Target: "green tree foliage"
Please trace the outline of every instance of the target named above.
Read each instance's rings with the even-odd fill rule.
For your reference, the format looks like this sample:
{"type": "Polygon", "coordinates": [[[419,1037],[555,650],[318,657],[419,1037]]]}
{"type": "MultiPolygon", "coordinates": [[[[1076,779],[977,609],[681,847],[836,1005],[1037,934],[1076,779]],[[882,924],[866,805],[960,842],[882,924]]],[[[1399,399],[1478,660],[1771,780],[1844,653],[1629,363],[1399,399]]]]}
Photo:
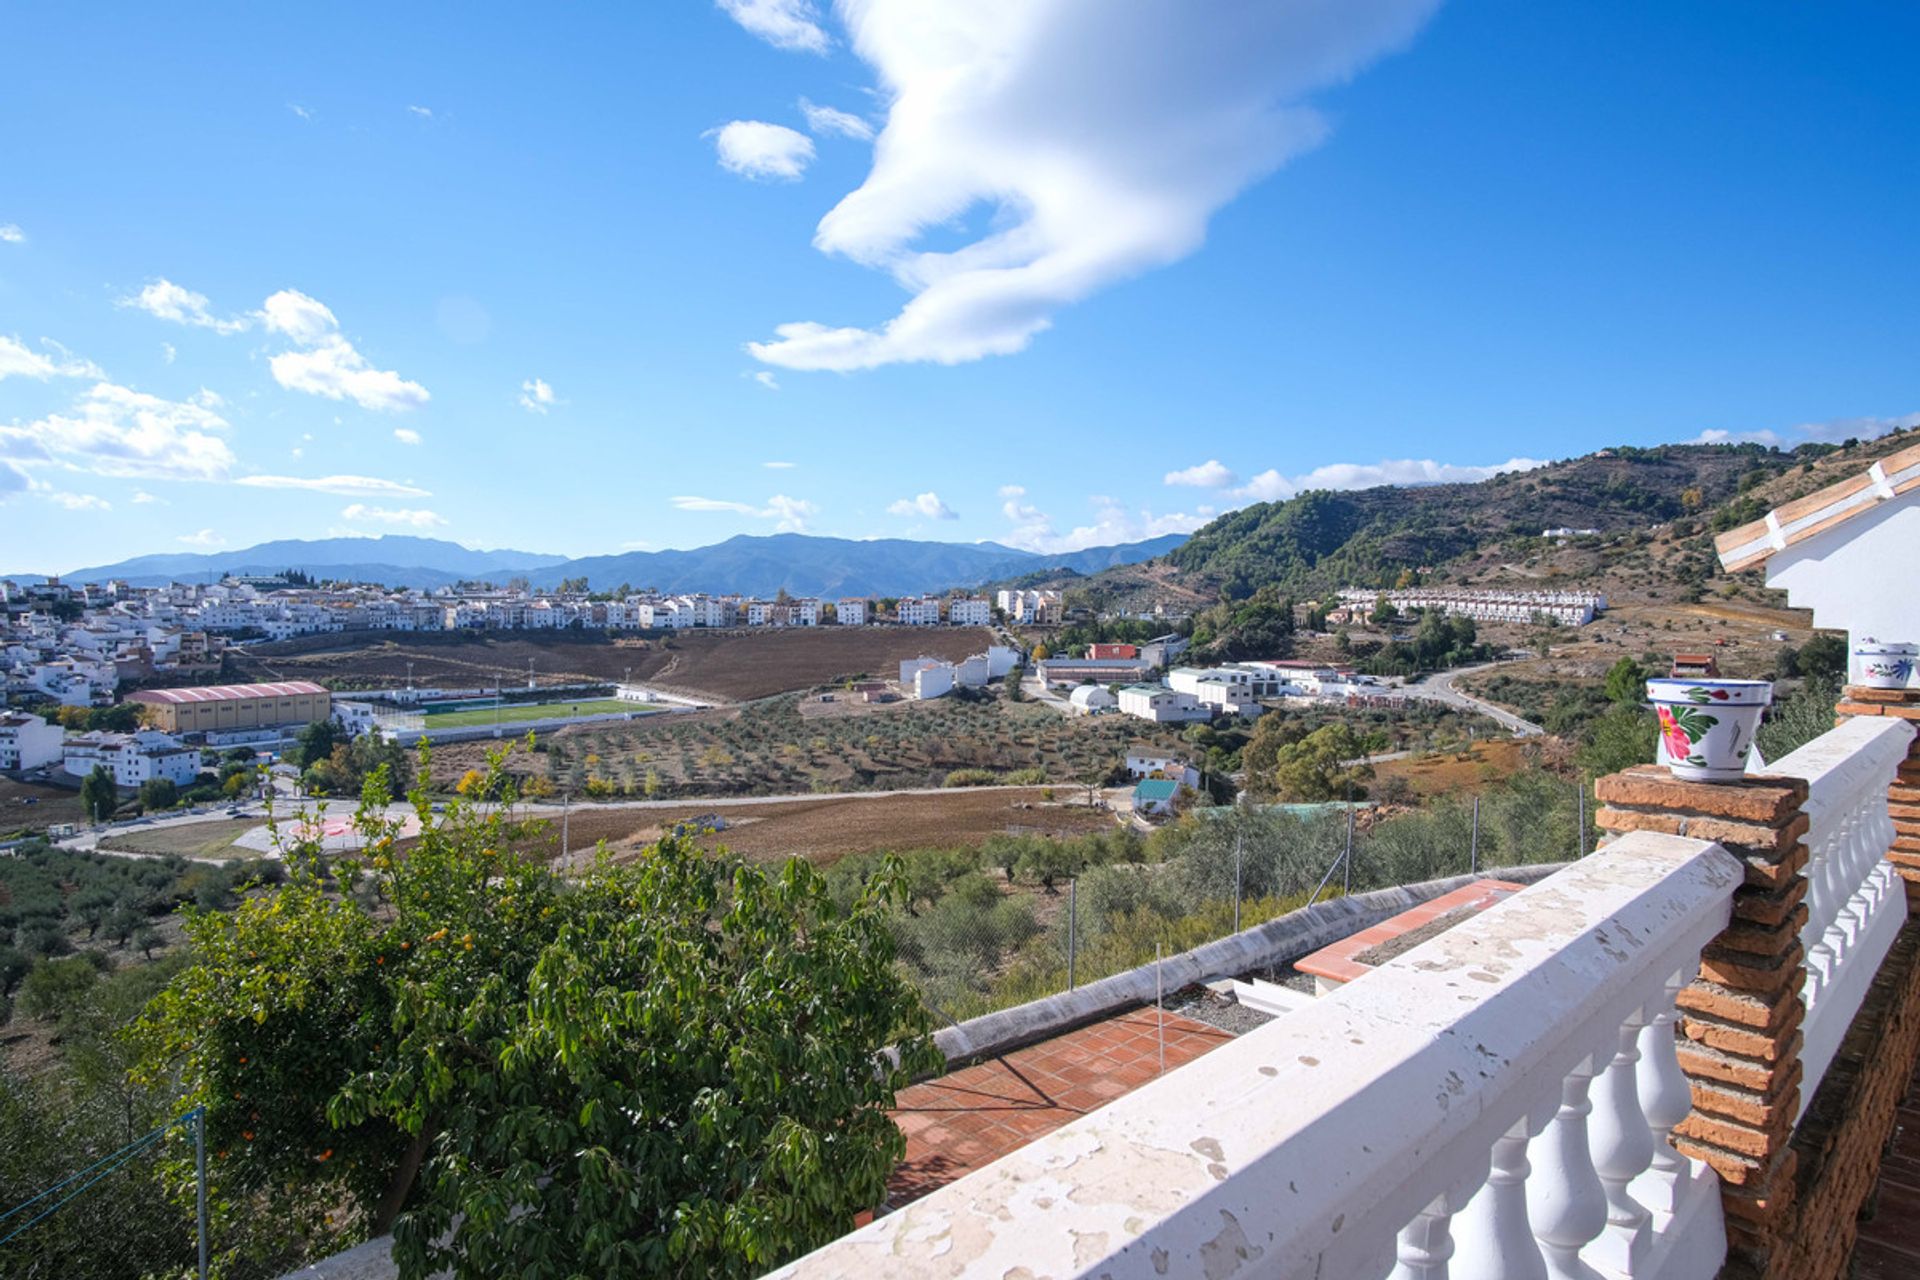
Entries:
{"type": "Polygon", "coordinates": [[[336,746],[341,742],[340,725],[329,717],[309,723],[296,737],[296,746],[285,754],[288,762],[298,767],[305,767],[330,759],[336,746]]]}
{"type": "Polygon", "coordinates": [[[435,821],[422,791],[412,797],[426,829],[404,857],[396,857],[382,774],[374,772],[358,820],[369,853],[325,865],[315,849],[297,853],[286,885],[245,900],[231,913],[189,917],[189,961],[137,1025],[144,1080],[175,1082],[182,1105],[206,1104],[221,1219],[253,1221],[248,1247],[266,1256],[296,1240],[393,1229],[402,1276],[631,1274],[752,1275],[838,1235],[857,1211],[877,1204],[904,1143],[884,1112],[899,1087],[938,1061],[916,1002],[895,971],[889,916],[904,895],[897,864],[883,864],[844,906],[804,860],[770,870],[708,858],[690,841],[666,839],[625,864],[602,859],[575,881],[507,851],[532,833],[499,807],[454,800],[435,821]],[[897,1063],[878,1054],[890,1042],[902,1047],[897,1063]]]}
{"type": "Polygon", "coordinates": [[[1658,728],[1654,715],[1636,702],[1617,701],[1609,709],[1590,722],[1577,758],[1581,771],[1589,777],[1597,778],[1637,764],[1654,762],[1658,728]]]}
{"type": "Polygon", "coordinates": [[[1773,705],[1757,734],[1756,743],[1763,757],[1770,762],[1775,762],[1833,728],[1835,706],[1841,694],[1841,685],[1838,677],[1809,678],[1792,695],[1773,705]]]}
{"type": "Polygon", "coordinates": [[[1199,615],[1194,621],[1192,636],[1194,644],[1212,657],[1226,661],[1265,658],[1283,658],[1291,655],[1295,630],[1294,603],[1273,587],[1258,589],[1246,599],[1229,599],[1199,615]]]}
{"type": "Polygon", "coordinates": [[[179,794],[177,786],[172,780],[164,778],[152,778],[142,784],[138,792],[138,798],[143,810],[150,811],[171,809],[179,803],[179,794]]]}
{"type": "Polygon", "coordinates": [[[109,820],[118,804],[118,793],[112,775],[104,765],[96,765],[83,781],[80,790],[81,803],[91,821],[98,823],[109,820]]]}
{"type": "Polygon", "coordinates": [[[1837,684],[1847,679],[1849,662],[1849,647],[1845,635],[1829,632],[1814,634],[1798,652],[1799,674],[1813,681],[1825,681],[1837,684]]]}
{"type": "Polygon", "coordinates": [[[1335,723],[1314,731],[1298,741],[1277,748],[1271,775],[1273,790],[1280,799],[1292,802],[1312,802],[1365,797],[1365,782],[1373,778],[1373,766],[1359,761],[1366,753],[1367,744],[1344,723],[1335,723]]]}
{"type": "Polygon", "coordinates": [[[1603,688],[1606,699],[1616,704],[1637,705],[1646,701],[1645,683],[1648,678],[1648,671],[1631,656],[1623,656],[1614,663],[1607,673],[1603,688]]]}
{"type": "Polygon", "coordinates": [[[302,774],[302,784],[309,793],[336,796],[355,796],[360,794],[366,780],[379,770],[396,785],[407,785],[412,775],[412,759],[404,747],[374,734],[366,734],[347,742],[336,742],[328,756],[309,763],[302,774]]]}

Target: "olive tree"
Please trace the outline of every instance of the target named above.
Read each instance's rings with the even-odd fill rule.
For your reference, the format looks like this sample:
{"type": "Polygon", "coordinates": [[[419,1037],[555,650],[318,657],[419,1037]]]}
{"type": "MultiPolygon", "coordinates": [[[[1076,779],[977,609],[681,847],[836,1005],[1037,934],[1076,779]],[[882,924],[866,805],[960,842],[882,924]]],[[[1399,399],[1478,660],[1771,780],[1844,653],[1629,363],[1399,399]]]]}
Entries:
{"type": "Polygon", "coordinates": [[[822,876],[800,859],[770,870],[709,857],[689,840],[666,839],[619,865],[602,856],[576,880],[512,851],[532,833],[516,822],[502,753],[484,793],[509,797],[507,805],[453,800],[442,818],[415,792],[423,833],[404,851],[384,813],[383,775],[369,779],[358,821],[366,852],[327,863],[310,848],[290,856],[288,882],[225,911],[190,914],[187,964],[139,1024],[145,1075],[175,1081],[184,1105],[205,1104],[217,1206],[263,1258],[344,1222],[331,1243],[392,1229],[401,1275],[754,1274],[834,1237],[880,1200],[905,1141],[885,1113],[899,1087],[939,1062],[923,1012],[896,972],[888,922],[902,894],[898,865],[883,866],[848,904],[837,905],[822,876]]]}

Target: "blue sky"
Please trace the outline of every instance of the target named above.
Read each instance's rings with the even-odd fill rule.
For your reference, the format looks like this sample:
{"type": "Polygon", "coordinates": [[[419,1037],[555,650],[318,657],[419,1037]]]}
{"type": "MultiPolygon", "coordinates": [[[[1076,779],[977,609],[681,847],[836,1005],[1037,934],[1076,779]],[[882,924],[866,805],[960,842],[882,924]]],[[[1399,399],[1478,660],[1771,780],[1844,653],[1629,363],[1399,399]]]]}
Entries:
{"type": "Polygon", "coordinates": [[[338,533],[406,532],[568,554],[697,544],[780,529],[1078,547],[1191,528],[1212,513],[1307,486],[1450,477],[1627,442],[1753,437],[1788,444],[1920,421],[1913,314],[1920,291],[1920,101],[1910,90],[1920,11],[1909,4],[1433,3],[1428,0],[839,0],[680,0],[645,6],[28,6],[11,11],[0,77],[0,570],[59,570],[145,553],[338,533]]]}

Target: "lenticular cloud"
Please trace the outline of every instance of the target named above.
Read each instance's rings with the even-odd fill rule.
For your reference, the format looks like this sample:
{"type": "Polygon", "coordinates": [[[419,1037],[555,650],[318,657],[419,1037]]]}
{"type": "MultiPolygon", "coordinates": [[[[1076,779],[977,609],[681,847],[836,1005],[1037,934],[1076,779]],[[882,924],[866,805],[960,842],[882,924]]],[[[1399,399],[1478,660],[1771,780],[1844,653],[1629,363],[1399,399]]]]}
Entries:
{"type": "Polygon", "coordinates": [[[836,8],[855,52],[874,68],[889,106],[868,177],[818,223],[816,248],[889,273],[914,296],[897,316],[877,328],[835,327],[812,321],[779,325],[774,341],[748,344],[756,359],[791,369],[859,370],[899,362],[957,363],[1022,350],[1061,307],[1122,279],[1179,260],[1201,246],[1210,216],[1247,186],[1325,138],[1327,123],[1301,100],[1314,91],[1341,82],[1412,38],[1439,0],[1130,0],[1121,18],[1108,0],[979,0],[933,6],[921,0],[840,0],[836,8]],[[924,231],[970,222],[986,228],[960,248],[941,252],[915,250],[924,231]]]}

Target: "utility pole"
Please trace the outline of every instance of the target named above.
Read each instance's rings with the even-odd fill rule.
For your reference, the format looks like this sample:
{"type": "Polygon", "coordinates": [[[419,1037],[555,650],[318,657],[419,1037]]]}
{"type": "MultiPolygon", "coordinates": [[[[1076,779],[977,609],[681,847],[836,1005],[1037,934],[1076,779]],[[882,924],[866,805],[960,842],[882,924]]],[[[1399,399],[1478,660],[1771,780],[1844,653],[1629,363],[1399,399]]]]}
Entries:
{"type": "Polygon", "coordinates": [[[1351,863],[1355,820],[1352,802],[1348,801],[1348,819],[1344,852],[1342,861],[1343,865],[1343,894],[1350,893],[1352,867],[1351,863]]]}
{"type": "Polygon", "coordinates": [[[1243,833],[1236,833],[1234,861],[1235,883],[1233,910],[1233,933],[1238,934],[1241,930],[1241,904],[1243,893],[1243,833]]]}
{"type": "Polygon", "coordinates": [[[207,1194],[206,1144],[205,1137],[206,1108],[202,1106],[196,1109],[194,1124],[195,1145],[198,1254],[198,1280],[209,1280],[209,1214],[207,1194]]]}
{"type": "Polygon", "coordinates": [[[1480,798],[1477,794],[1473,799],[1472,816],[1472,826],[1470,852],[1470,873],[1477,874],[1478,869],[1478,843],[1480,828],[1480,798]]]}

